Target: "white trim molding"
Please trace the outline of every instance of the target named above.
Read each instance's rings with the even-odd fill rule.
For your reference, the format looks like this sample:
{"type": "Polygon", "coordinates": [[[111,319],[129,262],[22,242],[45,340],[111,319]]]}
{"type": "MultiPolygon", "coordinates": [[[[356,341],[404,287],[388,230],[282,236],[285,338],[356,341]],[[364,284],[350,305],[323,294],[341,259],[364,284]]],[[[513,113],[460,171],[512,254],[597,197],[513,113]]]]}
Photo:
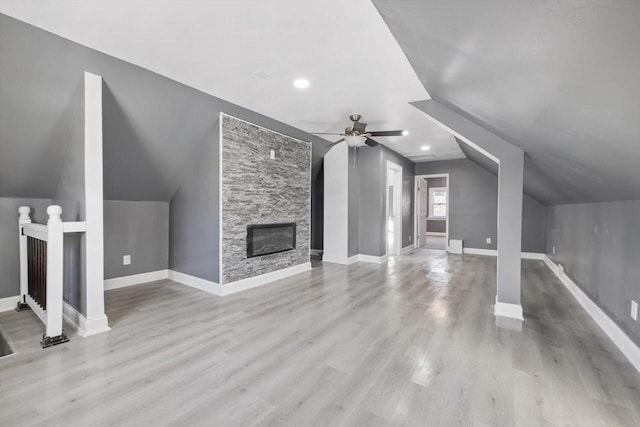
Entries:
{"type": "Polygon", "coordinates": [[[524,320],[522,306],[519,304],[514,304],[499,302],[496,301],[494,308],[494,315],[497,316],[511,318],[519,320],[524,320]]]}
{"type": "MultiPolygon", "coordinates": [[[[462,252],[465,254],[475,255],[492,256],[497,256],[497,250],[491,249],[469,248],[464,247],[462,252]]],[[[541,260],[545,260],[545,254],[541,253],[527,252],[521,252],[521,259],[541,260]]]]}
{"type": "Polygon", "coordinates": [[[414,244],[410,244],[410,245],[403,247],[401,253],[403,255],[405,255],[409,253],[415,249],[415,245],[414,244]]]}
{"type": "Polygon", "coordinates": [[[107,315],[97,316],[95,318],[87,319],[66,301],[63,304],[63,314],[64,318],[69,324],[75,328],[79,336],[85,337],[109,331],[111,329],[108,325],[107,315]]]}
{"type": "Polygon", "coordinates": [[[220,296],[222,293],[221,285],[218,283],[180,272],[172,270],[168,270],[168,278],[172,280],[182,284],[211,294],[220,296]]]}
{"type": "Polygon", "coordinates": [[[20,295],[15,295],[17,296],[12,296],[8,297],[0,298],[0,312],[4,312],[12,310],[16,308],[17,304],[20,300],[20,295]]]}
{"type": "Polygon", "coordinates": [[[471,248],[463,247],[463,254],[477,255],[490,256],[497,256],[497,250],[491,249],[471,248]]]}
{"type": "Polygon", "coordinates": [[[387,255],[378,256],[374,256],[362,254],[358,254],[358,260],[361,262],[380,264],[386,263],[388,259],[387,255]]]}
{"type": "Polygon", "coordinates": [[[104,280],[104,287],[105,291],[115,289],[146,283],[159,280],[166,279],[169,277],[169,270],[165,269],[150,272],[118,277],[104,280]]]}
{"type": "MultiPolygon", "coordinates": [[[[367,263],[382,264],[388,261],[388,255],[376,256],[361,254],[357,254],[347,258],[346,261],[329,259],[325,259],[325,257],[323,254],[323,262],[340,264],[343,265],[350,265],[359,262],[365,262],[367,263]]],[[[409,252],[414,249],[413,245],[407,247],[409,252]]]]}
{"type": "Polygon", "coordinates": [[[253,288],[295,275],[309,271],[312,269],[310,262],[305,263],[286,268],[252,277],[228,283],[221,285],[221,295],[223,296],[253,288]]]}
{"type": "Polygon", "coordinates": [[[168,270],[168,278],[177,282],[217,296],[223,296],[246,290],[263,285],[298,274],[311,270],[311,262],[301,264],[268,273],[232,282],[222,285],[218,283],[183,273],[172,270],[168,270]]]}
{"type": "Polygon", "coordinates": [[[620,350],[636,369],[640,373],[640,349],[612,319],[594,302],[589,297],[571,278],[564,274],[564,270],[561,265],[557,265],[550,259],[548,255],[544,255],[544,262],[549,268],[559,279],[584,309],[620,350]]]}

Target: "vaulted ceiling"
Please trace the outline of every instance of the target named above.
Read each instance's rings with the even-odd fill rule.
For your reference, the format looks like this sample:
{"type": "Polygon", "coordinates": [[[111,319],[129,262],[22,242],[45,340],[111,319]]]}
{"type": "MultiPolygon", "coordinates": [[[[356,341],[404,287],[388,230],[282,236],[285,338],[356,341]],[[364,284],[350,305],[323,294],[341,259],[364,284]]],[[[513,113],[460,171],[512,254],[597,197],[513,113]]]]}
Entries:
{"type": "Polygon", "coordinates": [[[402,0],[373,0],[429,94],[436,99],[525,150],[525,187],[535,197],[547,204],[632,199],[640,199],[640,24],[640,2],[600,0],[592,1],[527,1],[493,0],[476,1],[402,0]]]}
{"type": "Polygon", "coordinates": [[[371,0],[326,0],[320,1],[280,0],[258,1],[236,0],[192,0],[185,2],[174,0],[67,0],[40,0],[36,2],[17,0],[0,0],[1,12],[83,45],[147,69],[217,97],[260,113],[308,132],[341,132],[350,124],[349,113],[360,113],[371,130],[407,129],[410,133],[404,137],[380,137],[379,142],[404,155],[421,159],[433,155],[439,160],[463,157],[453,137],[428,120],[407,102],[429,97],[371,0]],[[302,91],[295,89],[291,83],[300,76],[310,80],[310,87],[302,91]],[[431,146],[428,154],[420,149],[425,144],[431,146]]]}

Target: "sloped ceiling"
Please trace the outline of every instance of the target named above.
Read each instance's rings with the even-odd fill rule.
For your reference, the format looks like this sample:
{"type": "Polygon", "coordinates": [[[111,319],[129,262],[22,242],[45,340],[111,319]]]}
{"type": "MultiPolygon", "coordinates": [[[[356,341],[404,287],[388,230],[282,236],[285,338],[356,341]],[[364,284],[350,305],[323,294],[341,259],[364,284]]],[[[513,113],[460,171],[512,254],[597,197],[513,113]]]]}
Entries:
{"type": "Polygon", "coordinates": [[[534,197],[547,204],[640,199],[640,82],[640,2],[599,0],[595,1],[557,2],[493,0],[478,1],[400,0],[373,0],[424,86],[431,96],[525,150],[525,187],[534,197]]]}
{"type": "Polygon", "coordinates": [[[0,196],[54,198],[68,148],[71,133],[83,131],[83,74],[85,70],[103,76],[104,193],[105,199],[169,201],[180,184],[185,165],[199,146],[218,139],[217,121],[221,111],[303,140],[313,142],[313,172],[317,175],[327,141],[139,67],[85,47],[4,15],[0,14],[0,196]]]}

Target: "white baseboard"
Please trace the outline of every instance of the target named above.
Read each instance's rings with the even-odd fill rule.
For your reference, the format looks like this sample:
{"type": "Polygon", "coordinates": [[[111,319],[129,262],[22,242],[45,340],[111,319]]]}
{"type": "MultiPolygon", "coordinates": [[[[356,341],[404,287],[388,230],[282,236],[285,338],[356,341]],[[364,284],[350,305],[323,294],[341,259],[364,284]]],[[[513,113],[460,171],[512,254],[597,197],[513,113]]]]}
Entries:
{"type": "Polygon", "coordinates": [[[272,282],[305,272],[310,271],[312,267],[310,262],[301,264],[283,269],[244,279],[238,281],[227,283],[221,286],[222,290],[221,295],[227,295],[267,284],[272,282]]]}
{"type": "Polygon", "coordinates": [[[521,254],[521,258],[523,259],[540,260],[544,260],[545,258],[545,254],[543,253],[523,252],[521,254]]]}
{"type": "Polygon", "coordinates": [[[169,270],[165,269],[150,272],[108,279],[104,279],[104,291],[121,288],[135,285],[164,279],[168,278],[168,274],[169,270]]]}
{"type": "MultiPolygon", "coordinates": [[[[463,254],[468,254],[488,256],[497,256],[497,250],[491,249],[469,248],[464,247],[463,250],[463,254]]],[[[540,260],[544,260],[545,256],[545,253],[521,252],[521,258],[524,259],[540,260]]]]}
{"type": "Polygon", "coordinates": [[[345,265],[349,265],[349,258],[341,259],[333,258],[329,257],[325,254],[323,254],[322,258],[322,262],[338,264],[345,265]]]}
{"type": "Polygon", "coordinates": [[[584,293],[573,280],[566,275],[562,266],[555,264],[546,254],[543,261],[560,280],[579,303],[614,343],[637,370],[640,372],[640,349],[613,320],[584,293]]]}
{"type": "Polygon", "coordinates": [[[350,265],[360,261],[360,256],[361,255],[357,254],[347,258],[346,265],[350,265]]]}
{"type": "Polygon", "coordinates": [[[228,283],[222,285],[218,283],[203,279],[190,275],[172,270],[168,270],[168,278],[175,281],[217,296],[223,296],[246,290],[260,286],[304,272],[311,270],[311,262],[301,264],[276,271],[228,283]]]}
{"type": "MultiPolygon", "coordinates": [[[[343,265],[349,265],[353,264],[357,262],[365,262],[370,263],[381,264],[385,263],[388,259],[387,255],[378,256],[374,256],[362,254],[357,254],[347,258],[346,261],[326,259],[323,256],[323,262],[335,263],[343,265]]],[[[413,246],[409,246],[410,250],[413,250],[413,246]]]]}
{"type": "Polygon", "coordinates": [[[222,293],[221,285],[218,283],[180,272],[172,270],[168,270],[168,278],[175,281],[180,283],[211,294],[220,296],[222,293]]]}
{"type": "Polygon", "coordinates": [[[388,259],[387,255],[378,256],[374,256],[362,254],[358,255],[360,262],[364,262],[377,264],[381,264],[386,263],[388,259]]]}
{"type": "Polygon", "coordinates": [[[497,256],[497,250],[491,249],[470,248],[464,247],[463,249],[463,253],[466,254],[478,255],[489,256],[497,256]]]}
{"type": "Polygon", "coordinates": [[[108,320],[106,315],[97,316],[97,317],[89,319],[86,318],[73,307],[65,301],[63,304],[63,316],[65,320],[75,328],[79,336],[85,337],[109,331],[108,320]]]}
{"type": "Polygon", "coordinates": [[[404,255],[406,255],[407,254],[415,249],[415,246],[416,245],[412,244],[402,248],[401,254],[404,255]]]}
{"type": "Polygon", "coordinates": [[[524,320],[522,306],[519,304],[513,304],[500,302],[496,302],[494,308],[494,312],[495,316],[505,317],[520,320],[524,320]]]}
{"type": "Polygon", "coordinates": [[[20,300],[20,295],[16,295],[16,296],[7,297],[3,298],[0,299],[0,312],[4,312],[12,310],[16,308],[17,304],[20,300]]]}

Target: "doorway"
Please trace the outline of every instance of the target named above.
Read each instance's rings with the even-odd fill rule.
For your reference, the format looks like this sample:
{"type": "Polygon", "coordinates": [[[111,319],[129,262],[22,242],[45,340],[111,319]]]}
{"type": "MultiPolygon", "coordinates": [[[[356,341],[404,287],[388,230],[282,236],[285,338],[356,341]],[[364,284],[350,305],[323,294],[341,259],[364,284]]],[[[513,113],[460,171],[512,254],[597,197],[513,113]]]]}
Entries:
{"type": "Polygon", "coordinates": [[[449,213],[450,209],[449,202],[450,198],[449,183],[449,174],[433,174],[429,175],[420,175],[415,177],[415,200],[418,202],[414,205],[416,210],[414,215],[415,221],[414,228],[415,232],[414,247],[419,248],[444,250],[448,250],[449,234],[449,213]]]}
{"type": "Polygon", "coordinates": [[[386,192],[386,211],[385,220],[386,226],[386,252],[388,256],[393,255],[401,255],[402,249],[402,167],[394,162],[387,161],[386,192]]]}

